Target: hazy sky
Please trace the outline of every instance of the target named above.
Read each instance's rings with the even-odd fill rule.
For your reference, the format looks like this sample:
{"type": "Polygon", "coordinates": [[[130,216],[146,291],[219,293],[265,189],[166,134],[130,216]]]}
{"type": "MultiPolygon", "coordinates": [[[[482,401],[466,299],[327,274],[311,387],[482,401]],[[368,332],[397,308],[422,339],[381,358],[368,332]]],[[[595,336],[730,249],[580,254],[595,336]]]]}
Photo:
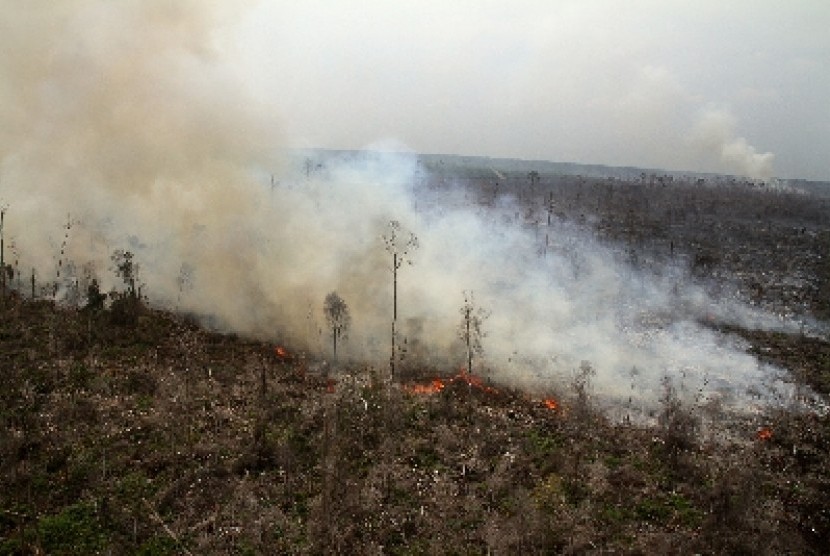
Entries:
{"type": "Polygon", "coordinates": [[[419,152],[468,154],[740,173],[748,175],[830,179],[830,4],[825,0],[636,1],[598,0],[416,0],[308,0],[256,2],[242,23],[229,57],[252,91],[279,111],[290,145],[356,149],[378,141],[393,140],[419,152]]]}

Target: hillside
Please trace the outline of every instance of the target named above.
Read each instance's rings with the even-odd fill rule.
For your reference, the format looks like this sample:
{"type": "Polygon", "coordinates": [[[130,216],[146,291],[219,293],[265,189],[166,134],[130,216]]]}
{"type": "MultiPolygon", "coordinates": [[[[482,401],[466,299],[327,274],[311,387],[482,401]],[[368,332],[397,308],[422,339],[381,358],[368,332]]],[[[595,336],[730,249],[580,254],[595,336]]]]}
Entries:
{"type": "MultiPolygon", "coordinates": [[[[644,274],[670,266],[681,269],[719,300],[737,299],[783,321],[800,322],[802,329],[750,327],[700,314],[695,322],[726,337],[742,337],[747,353],[786,370],[796,385],[796,398],[755,413],[731,413],[712,396],[705,402],[672,389],[684,383],[665,381],[651,426],[636,418],[612,421],[595,389],[603,377],[586,362],[554,390],[517,390],[457,371],[458,362],[412,355],[393,379],[385,366],[354,363],[335,365],[288,344],[266,343],[209,329],[195,319],[154,306],[132,288],[83,308],[86,282],[61,283],[72,296],[55,304],[56,282],[28,286],[18,270],[0,303],[0,554],[414,554],[671,553],[738,554],[824,553],[830,534],[830,416],[806,412],[797,402],[810,388],[825,404],[830,390],[830,344],[826,335],[830,303],[828,201],[800,192],[718,180],[693,181],[653,175],[622,179],[602,179],[482,165],[481,159],[442,162],[425,157],[431,167],[412,185],[422,206],[461,203],[466,214],[506,205],[511,219],[534,240],[540,260],[552,253],[577,258],[590,243],[555,235],[573,225],[597,238],[630,269],[644,274]],[[458,186],[465,195],[445,195],[458,186]]],[[[324,161],[310,165],[296,186],[332,170],[324,161]]],[[[285,194],[291,187],[271,183],[272,193],[285,194]]]]}
{"type": "Polygon", "coordinates": [[[384,371],[356,366],[334,369],[328,378],[310,370],[321,366],[283,346],[284,356],[275,355],[274,346],[207,331],[178,316],[136,304],[126,320],[103,311],[66,309],[48,302],[11,297],[3,304],[0,336],[3,383],[0,422],[0,554],[46,554],[467,553],[507,554],[620,552],[625,553],[821,553],[830,541],[830,459],[830,418],[794,412],[776,412],[744,424],[714,408],[684,408],[669,388],[664,394],[658,425],[652,428],[609,422],[592,403],[589,368],[575,375],[572,387],[550,400],[461,377],[418,387],[389,380],[384,371]],[[733,435],[723,436],[716,424],[729,422],[733,435]]]}

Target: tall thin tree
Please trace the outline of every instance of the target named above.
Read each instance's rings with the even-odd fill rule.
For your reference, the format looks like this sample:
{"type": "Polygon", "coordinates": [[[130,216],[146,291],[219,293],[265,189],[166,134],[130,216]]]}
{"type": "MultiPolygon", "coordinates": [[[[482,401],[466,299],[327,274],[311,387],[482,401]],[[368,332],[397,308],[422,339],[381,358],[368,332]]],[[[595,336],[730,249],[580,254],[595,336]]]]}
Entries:
{"type": "Polygon", "coordinates": [[[410,257],[411,253],[418,248],[418,238],[412,233],[405,233],[399,221],[394,220],[389,222],[389,233],[383,236],[386,249],[392,256],[393,288],[393,312],[391,342],[390,373],[393,377],[395,373],[396,345],[397,297],[398,271],[401,267],[403,263],[412,264],[410,257]]]}
{"type": "Polygon", "coordinates": [[[4,219],[7,206],[0,206],[0,300],[4,300],[6,291],[6,272],[4,256],[4,219]]]}
{"type": "Polygon", "coordinates": [[[464,303],[460,310],[462,317],[458,332],[460,338],[466,347],[466,354],[467,372],[471,374],[474,355],[480,356],[483,355],[483,349],[482,340],[486,335],[482,328],[483,323],[490,315],[489,311],[477,306],[474,301],[473,292],[464,291],[464,303]]]}
{"type": "Polygon", "coordinates": [[[336,362],[337,359],[337,351],[338,339],[345,336],[351,324],[351,319],[348,307],[346,303],[337,292],[333,291],[326,296],[324,304],[324,311],[327,323],[331,331],[333,346],[333,357],[336,362]]]}

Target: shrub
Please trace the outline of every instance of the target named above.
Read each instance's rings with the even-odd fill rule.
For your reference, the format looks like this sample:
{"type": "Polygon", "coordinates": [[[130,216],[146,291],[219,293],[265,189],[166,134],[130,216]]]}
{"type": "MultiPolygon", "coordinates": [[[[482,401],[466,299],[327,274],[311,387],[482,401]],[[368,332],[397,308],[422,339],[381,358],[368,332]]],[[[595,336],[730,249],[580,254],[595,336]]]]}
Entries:
{"type": "Polygon", "coordinates": [[[93,554],[103,549],[106,543],[106,536],[98,521],[94,507],[88,503],[79,503],[65,508],[60,514],[43,517],[38,524],[38,531],[42,547],[46,554],[62,555],[93,554]]]}

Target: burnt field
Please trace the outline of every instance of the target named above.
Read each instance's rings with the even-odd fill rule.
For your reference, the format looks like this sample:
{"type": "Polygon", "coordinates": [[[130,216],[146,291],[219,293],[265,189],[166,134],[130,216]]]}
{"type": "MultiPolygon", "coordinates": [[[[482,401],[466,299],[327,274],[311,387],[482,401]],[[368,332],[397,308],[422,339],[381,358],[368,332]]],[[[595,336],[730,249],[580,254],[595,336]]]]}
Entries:
{"type": "Polygon", "coordinates": [[[738,334],[751,342],[751,353],[790,369],[823,395],[830,394],[830,345],[828,341],[830,314],[830,185],[822,183],[766,183],[725,176],[681,176],[590,167],[580,168],[595,177],[534,170],[532,163],[522,170],[499,168],[498,161],[489,166],[480,160],[456,166],[449,159],[429,158],[423,162],[431,174],[424,186],[435,193],[455,183],[469,191],[467,201],[491,208],[507,197],[516,205],[515,219],[534,231],[542,251],[557,248],[558,237],[546,231],[553,220],[566,221],[591,232],[599,241],[611,245],[632,268],[660,271],[665,265],[677,265],[714,295],[723,295],[770,312],[782,321],[799,322],[800,334],[758,330],[718,322],[714,318],[704,323],[726,333],[738,334]],[[596,174],[630,174],[628,178],[596,176],[596,174]]]}
{"type": "MultiPolygon", "coordinates": [[[[567,382],[543,391],[514,388],[457,370],[418,368],[417,358],[395,378],[384,367],[354,360],[336,365],[291,346],[208,329],[188,316],[156,307],[134,291],[113,292],[107,302],[71,305],[19,289],[7,295],[0,310],[0,357],[4,386],[0,393],[0,554],[422,554],[671,553],[738,554],[824,553],[830,539],[830,417],[796,403],[768,408],[750,416],[734,415],[715,404],[690,405],[671,382],[665,384],[651,425],[610,418],[593,391],[591,366],[580,367],[567,382]]],[[[540,251],[561,249],[562,238],[548,236],[548,216],[589,231],[638,270],[677,264],[713,293],[736,298],[800,325],[793,329],[751,329],[713,319],[703,323],[720,334],[745,338],[748,352],[788,370],[799,391],[813,388],[825,402],[830,384],[830,346],[827,335],[830,230],[827,197],[712,179],[701,183],[647,176],[627,181],[485,167],[443,170],[429,162],[431,173],[415,187],[438,194],[461,183],[465,202],[486,212],[509,197],[511,218],[531,231],[540,251]]]]}

